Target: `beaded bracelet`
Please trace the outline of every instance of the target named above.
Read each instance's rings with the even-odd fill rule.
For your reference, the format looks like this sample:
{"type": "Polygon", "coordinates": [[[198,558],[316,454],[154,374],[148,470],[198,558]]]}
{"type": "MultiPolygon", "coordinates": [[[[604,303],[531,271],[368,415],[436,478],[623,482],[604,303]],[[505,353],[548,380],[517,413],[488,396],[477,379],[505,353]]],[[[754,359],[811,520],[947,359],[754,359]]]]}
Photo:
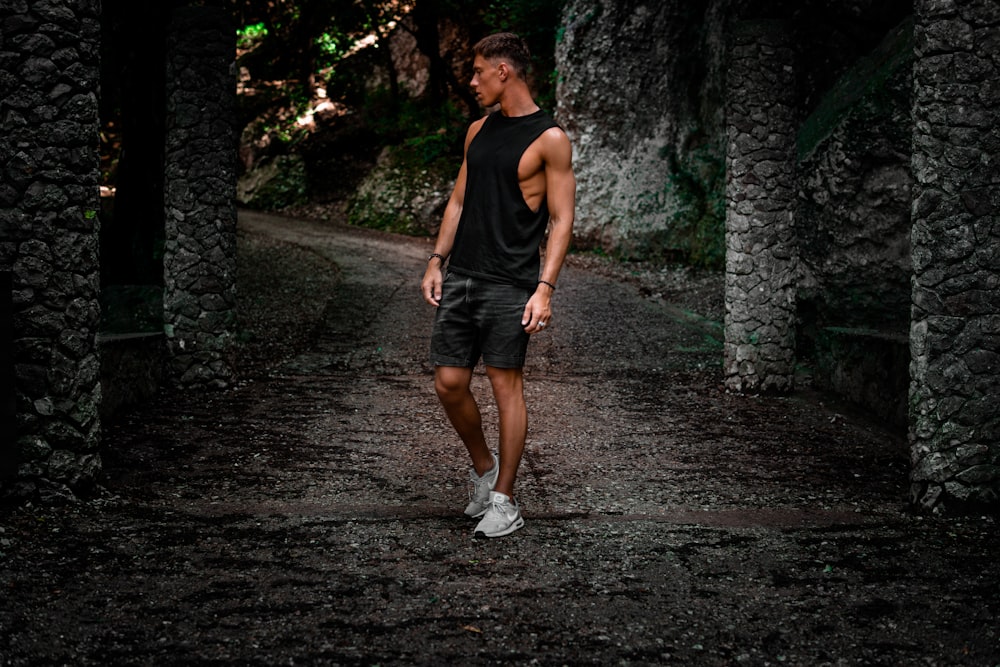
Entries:
{"type": "Polygon", "coordinates": [[[556,290],[556,286],[553,284],[547,281],[543,280],[539,280],[538,283],[540,284],[544,284],[550,287],[553,292],[556,290]]]}

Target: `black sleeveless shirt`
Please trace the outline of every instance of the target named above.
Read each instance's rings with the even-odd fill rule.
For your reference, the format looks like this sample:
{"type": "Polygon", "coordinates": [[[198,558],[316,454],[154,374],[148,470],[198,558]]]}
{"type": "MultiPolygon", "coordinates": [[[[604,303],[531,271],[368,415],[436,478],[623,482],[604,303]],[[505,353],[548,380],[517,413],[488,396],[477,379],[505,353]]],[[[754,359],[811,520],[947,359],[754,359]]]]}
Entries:
{"type": "Polygon", "coordinates": [[[456,273],[534,288],[537,282],[540,263],[538,250],[549,220],[548,204],[544,199],[537,211],[532,211],[524,200],[517,174],[518,165],[525,150],[545,131],[557,125],[551,117],[540,110],[527,116],[507,117],[498,111],[489,115],[469,146],[466,157],[466,188],[463,208],[450,257],[449,268],[456,273]]]}

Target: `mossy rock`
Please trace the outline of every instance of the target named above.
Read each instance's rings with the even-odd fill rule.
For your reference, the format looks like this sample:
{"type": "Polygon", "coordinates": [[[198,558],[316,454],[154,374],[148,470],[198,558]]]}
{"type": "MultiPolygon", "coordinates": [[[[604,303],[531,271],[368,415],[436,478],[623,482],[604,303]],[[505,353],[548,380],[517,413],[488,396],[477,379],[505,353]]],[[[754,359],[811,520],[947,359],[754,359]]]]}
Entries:
{"type": "Polygon", "coordinates": [[[244,206],[259,210],[276,210],[290,206],[305,203],[307,199],[306,174],[305,163],[300,155],[281,155],[261,164],[241,177],[237,187],[237,201],[244,206]]]}
{"type": "Polygon", "coordinates": [[[364,180],[348,203],[348,221],[354,225],[413,235],[431,235],[436,234],[459,167],[450,157],[441,157],[429,162],[414,158],[413,151],[406,147],[386,147],[381,153],[375,167],[364,180]]]}

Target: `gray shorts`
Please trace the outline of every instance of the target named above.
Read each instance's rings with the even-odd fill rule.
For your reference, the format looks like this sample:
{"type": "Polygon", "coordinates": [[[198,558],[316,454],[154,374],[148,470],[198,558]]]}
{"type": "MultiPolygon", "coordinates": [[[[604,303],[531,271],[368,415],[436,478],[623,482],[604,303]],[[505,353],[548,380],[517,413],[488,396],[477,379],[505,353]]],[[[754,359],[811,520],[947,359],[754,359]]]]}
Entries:
{"type": "Polygon", "coordinates": [[[529,337],[521,323],[525,307],[532,291],[522,286],[499,283],[449,272],[444,279],[440,304],[437,309],[431,339],[430,361],[436,366],[474,367],[481,357],[485,365],[497,368],[523,368],[529,337]]]}

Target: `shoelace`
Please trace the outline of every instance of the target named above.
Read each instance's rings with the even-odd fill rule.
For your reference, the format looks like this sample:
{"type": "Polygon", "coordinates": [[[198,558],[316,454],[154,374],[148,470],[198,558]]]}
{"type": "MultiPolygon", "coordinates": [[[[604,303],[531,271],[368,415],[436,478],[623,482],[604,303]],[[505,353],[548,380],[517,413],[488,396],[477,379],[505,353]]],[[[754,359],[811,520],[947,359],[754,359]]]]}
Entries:
{"type": "Polygon", "coordinates": [[[476,494],[479,488],[483,485],[488,485],[488,481],[483,476],[475,480],[470,479],[468,483],[468,490],[470,501],[475,499],[476,494]]]}
{"type": "Polygon", "coordinates": [[[498,514],[502,516],[507,516],[507,513],[503,509],[505,505],[512,507],[514,507],[513,503],[506,503],[501,500],[495,500],[491,498],[490,502],[488,500],[487,514],[492,513],[498,514]]]}
{"type": "Polygon", "coordinates": [[[486,478],[490,471],[487,471],[484,475],[473,479],[470,478],[468,482],[468,492],[470,501],[475,499],[476,493],[481,486],[485,484],[488,488],[488,482],[486,478]]]}

